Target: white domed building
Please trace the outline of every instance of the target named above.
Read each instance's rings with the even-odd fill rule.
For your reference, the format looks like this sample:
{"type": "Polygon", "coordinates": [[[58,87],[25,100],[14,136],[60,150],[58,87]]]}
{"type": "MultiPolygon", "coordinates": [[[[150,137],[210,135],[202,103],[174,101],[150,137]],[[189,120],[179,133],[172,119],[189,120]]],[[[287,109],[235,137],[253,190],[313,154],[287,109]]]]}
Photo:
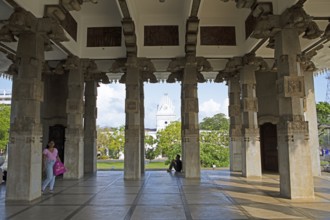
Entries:
{"type": "Polygon", "coordinates": [[[163,97],[162,97],[158,106],[157,105],[156,122],[156,131],[158,131],[165,128],[173,121],[177,120],[175,113],[175,108],[171,99],[170,98],[166,92],[163,97]]]}

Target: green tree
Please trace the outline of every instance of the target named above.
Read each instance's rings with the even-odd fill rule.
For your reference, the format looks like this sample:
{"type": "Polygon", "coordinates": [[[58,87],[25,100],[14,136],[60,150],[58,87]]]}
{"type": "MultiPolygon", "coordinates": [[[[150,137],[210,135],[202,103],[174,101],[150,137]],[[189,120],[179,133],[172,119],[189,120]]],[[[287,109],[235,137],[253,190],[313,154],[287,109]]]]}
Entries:
{"type": "Polygon", "coordinates": [[[223,113],[218,113],[220,114],[217,114],[212,117],[205,117],[201,123],[200,124],[200,129],[203,130],[229,130],[229,121],[223,113]]]}
{"type": "Polygon", "coordinates": [[[228,146],[229,144],[229,137],[228,131],[221,130],[223,131],[202,131],[200,135],[200,140],[201,156],[200,154],[201,163],[202,167],[211,167],[214,165],[218,167],[225,167],[229,166],[229,150],[228,146]]]}
{"type": "Polygon", "coordinates": [[[118,159],[120,155],[120,152],[123,152],[124,148],[125,137],[124,136],[124,126],[117,128],[98,128],[98,138],[97,136],[98,150],[104,155],[106,155],[106,152],[109,152],[109,157],[114,159],[118,159]]]}
{"type": "MultiPolygon", "coordinates": [[[[318,124],[318,131],[320,138],[319,137],[320,145],[323,145],[323,142],[328,139],[326,135],[327,135],[325,131],[328,129],[330,129],[330,104],[326,102],[320,102],[316,104],[316,108],[318,124]]],[[[327,144],[329,144],[328,142],[327,144]]]]}
{"type": "Polygon", "coordinates": [[[208,117],[204,118],[200,125],[201,132],[200,135],[201,160],[201,165],[204,167],[211,167],[214,165],[218,167],[225,167],[229,166],[229,121],[224,114],[220,113],[212,117],[208,117]]]}
{"type": "Polygon", "coordinates": [[[145,138],[145,144],[149,146],[147,146],[145,157],[146,155],[146,159],[150,160],[150,161],[156,158],[157,154],[156,148],[154,146],[157,142],[154,138],[154,137],[150,135],[146,135],[145,138]]]}
{"type": "Polygon", "coordinates": [[[8,143],[9,137],[10,119],[10,109],[11,109],[9,105],[0,104],[0,149],[1,151],[5,150],[6,146],[8,143]]]}
{"type": "Polygon", "coordinates": [[[119,153],[124,151],[125,139],[125,135],[124,126],[121,127],[112,129],[114,130],[113,131],[110,136],[109,150],[110,156],[111,158],[118,159],[120,155],[121,154],[119,153]]]}
{"type": "Polygon", "coordinates": [[[167,157],[168,158],[166,162],[164,163],[168,164],[171,160],[173,160],[177,154],[181,154],[181,122],[175,121],[177,122],[171,122],[166,128],[159,131],[158,131],[156,135],[157,137],[156,156],[157,155],[163,154],[162,155],[167,157]]]}

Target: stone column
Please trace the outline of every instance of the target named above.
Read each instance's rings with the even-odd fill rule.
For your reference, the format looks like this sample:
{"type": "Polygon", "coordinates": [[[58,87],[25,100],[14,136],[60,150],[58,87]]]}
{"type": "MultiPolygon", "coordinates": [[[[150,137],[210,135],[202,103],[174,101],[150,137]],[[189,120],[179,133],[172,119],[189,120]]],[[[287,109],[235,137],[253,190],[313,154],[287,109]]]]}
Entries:
{"type": "Polygon", "coordinates": [[[308,122],[305,121],[303,108],[304,86],[304,78],[302,75],[299,63],[297,63],[297,57],[301,52],[298,30],[293,28],[284,28],[275,35],[275,58],[277,62],[278,70],[278,79],[277,83],[278,89],[279,115],[279,122],[277,127],[279,152],[280,191],[281,196],[292,199],[299,198],[314,198],[314,187],[311,162],[311,156],[308,138],[308,122]]]}
{"type": "Polygon", "coordinates": [[[184,174],[186,178],[200,178],[200,156],[199,135],[198,112],[199,110],[198,105],[197,82],[197,67],[195,58],[189,57],[188,56],[183,73],[181,98],[182,100],[182,134],[183,164],[184,174]]]}
{"type": "Polygon", "coordinates": [[[141,125],[140,90],[141,84],[139,70],[137,62],[137,58],[133,56],[134,57],[128,57],[127,63],[126,84],[126,88],[125,111],[126,115],[125,136],[124,164],[124,180],[135,180],[141,178],[141,125]]]}
{"type": "Polygon", "coordinates": [[[311,152],[312,172],[314,177],[315,176],[320,176],[321,174],[320,158],[319,149],[319,145],[318,126],[317,119],[316,106],[315,99],[314,84],[313,71],[304,71],[305,95],[306,93],[305,104],[305,111],[306,109],[305,115],[306,119],[308,122],[309,140],[309,144],[311,152]]]}
{"type": "Polygon", "coordinates": [[[80,59],[75,56],[69,56],[65,64],[65,68],[69,71],[68,80],[68,94],[66,108],[67,116],[67,120],[66,137],[64,157],[65,159],[64,163],[68,170],[64,175],[64,179],[78,179],[83,177],[84,171],[84,148],[83,137],[84,133],[83,126],[83,118],[84,104],[83,100],[84,88],[84,79],[80,59]]]}
{"type": "Polygon", "coordinates": [[[228,84],[229,84],[228,88],[229,96],[229,105],[230,127],[230,170],[240,172],[242,171],[242,132],[241,134],[242,126],[241,118],[240,99],[240,94],[241,90],[240,89],[239,78],[237,75],[229,79],[228,84]]]}
{"type": "Polygon", "coordinates": [[[41,162],[42,146],[41,142],[42,132],[42,126],[40,120],[40,108],[43,97],[43,84],[41,78],[42,68],[44,60],[44,37],[37,33],[27,32],[22,32],[19,36],[19,40],[17,50],[17,57],[19,61],[18,74],[13,77],[11,121],[8,166],[8,176],[6,194],[6,200],[12,200],[31,201],[41,196],[41,162]]]}
{"type": "Polygon", "coordinates": [[[96,125],[97,111],[97,105],[96,107],[97,99],[97,82],[93,80],[88,80],[85,84],[85,103],[84,126],[84,173],[95,173],[97,170],[97,151],[96,147],[97,143],[96,125]]]}
{"type": "Polygon", "coordinates": [[[142,78],[140,81],[140,117],[141,138],[141,174],[144,174],[145,172],[145,144],[144,140],[145,136],[145,131],[144,114],[145,114],[144,107],[144,86],[142,78]]]}
{"type": "Polygon", "coordinates": [[[242,145],[242,175],[246,177],[262,177],[261,162],[260,139],[259,129],[258,127],[257,118],[258,104],[256,94],[256,80],[255,76],[256,66],[245,61],[246,59],[250,59],[247,54],[243,59],[244,66],[240,69],[240,81],[242,97],[241,107],[242,111],[242,134],[243,138],[242,145]]]}
{"type": "Polygon", "coordinates": [[[316,48],[305,54],[298,56],[299,63],[300,62],[304,77],[305,91],[304,108],[306,121],[308,121],[309,141],[311,156],[312,170],[313,176],[320,176],[321,174],[320,158],[319,151],[319,144],[318,127],[316,107],[313,72],[317,70],[314,64],[311,60],[316,53],[316,48]]]}

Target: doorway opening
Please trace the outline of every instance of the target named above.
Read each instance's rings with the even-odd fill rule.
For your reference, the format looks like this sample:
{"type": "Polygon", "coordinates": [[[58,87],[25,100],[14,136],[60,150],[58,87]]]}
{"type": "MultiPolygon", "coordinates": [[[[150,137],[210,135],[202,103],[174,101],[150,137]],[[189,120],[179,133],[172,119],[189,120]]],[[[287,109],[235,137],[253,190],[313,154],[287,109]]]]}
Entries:
{"type": "Polygon", "coordinates": [[[55,125],[49,127],[49,140],[53,140],[58,151],[59,156],[62,162],[64,162],[64,152],[65,134],[65,127],[62,125],[55,125]]]}
{"type": "Polygon", "coordinates": [[[278,159],[277,138],[277,126],[271,123],[266,123],[260,126],[261,155],[262,165],[262,170],[266,172],[279,172],[278,163],[278,159]]]}

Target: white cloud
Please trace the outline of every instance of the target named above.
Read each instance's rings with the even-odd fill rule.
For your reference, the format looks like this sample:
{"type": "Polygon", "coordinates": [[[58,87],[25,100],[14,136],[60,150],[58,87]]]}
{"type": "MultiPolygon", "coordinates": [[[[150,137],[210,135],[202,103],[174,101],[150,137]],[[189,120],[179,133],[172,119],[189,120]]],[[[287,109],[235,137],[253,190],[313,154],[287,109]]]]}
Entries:
{"type": "Polygon", "coordinates": [[[200,120],[200,121],[205,117],[211,117],[216,114],[221,113],[228,115],[228,108],[229,100],[227,97],[223,102],[222,104],[217,102],[212,99],[210,99],[200,104],[199,108],[200,120]]]}
{"type": "Polygon", "coordinates": [[[125,103],[125,86],[122,84],[116,84],[106,85],[102,84],[98,89],[97,106],[98,110],[97,125],[101,127],[106,127],[104,126],[112,127],[116,127],[121,126],[125,124],[125,111],[124,107],[125,103]]]}

